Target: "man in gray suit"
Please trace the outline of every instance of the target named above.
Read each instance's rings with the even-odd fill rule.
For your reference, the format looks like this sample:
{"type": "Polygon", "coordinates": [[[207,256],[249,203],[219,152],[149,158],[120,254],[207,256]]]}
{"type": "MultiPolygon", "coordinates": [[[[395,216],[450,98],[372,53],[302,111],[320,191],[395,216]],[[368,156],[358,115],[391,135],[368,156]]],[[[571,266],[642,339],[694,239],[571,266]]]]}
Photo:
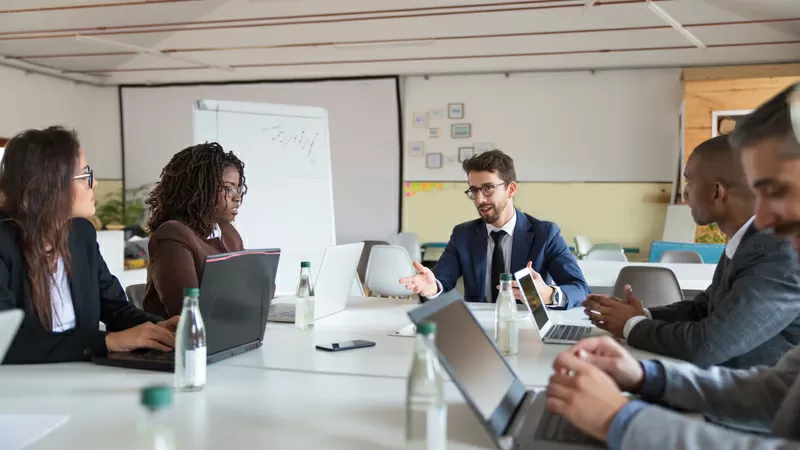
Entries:
{"type": "MultiPolygon", "coordinates": [[[[757,450],[800,449],[800,347],[791,350],[773,367],[762,366],[747,370],[716,367],[705,371],[689,364],[652,361],[637,361],[611,337],[582,340],[571,349],[559,355],[554,365],[555,372],[547,389],[549,410],[562,415],[584,431],[606,442],[610,448],[638,450],[657,449],[744,449],[757,450]],[[749,434],[728,429],[678,414],[647,402],[655,401],[753,430],[769,430],[769,435],[749,434]],[[638,393],[644,401],[626,398],[620,390],[638,393]]],[[[791,237],[794,247],[800,251],[800,83],[764,104],[738,124],[731,138],[732,145],[741,151],[748,182],[756,193],[756,226],[760,229],[770,229],[780,236],[791,237]]]]}
{"type": "Polygon", "coordinates": [[[627,302],[603,295],[590,295],[585,302],[586,313],[595,325],[627,340],[630,346],[690,362],[702,367],[717,365],[740,368],[775,364],[780,357],[800,343],[800,271],[792,244],[765,231],[758,231],[753,224],[754,196],[748,186],[739,155],[730,144],[727,136],[718,136],[703,143],[694,150],[686,164],[685,177],[687,181],[684,196],[697,225],[718,224],[720,230],[728,236],[729,242],[717,266],[711,285],[692,300],[646,309],[626,286],[627,302]]]}

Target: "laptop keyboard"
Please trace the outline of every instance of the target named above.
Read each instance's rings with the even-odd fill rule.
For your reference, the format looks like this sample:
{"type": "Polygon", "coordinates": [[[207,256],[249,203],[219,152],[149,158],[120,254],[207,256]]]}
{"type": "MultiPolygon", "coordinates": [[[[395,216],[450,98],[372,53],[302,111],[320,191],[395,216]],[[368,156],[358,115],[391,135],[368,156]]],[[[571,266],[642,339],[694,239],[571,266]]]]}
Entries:
{"type": "Polygon", "coordinates": [[[591,327],[586,327],[571,325],[554,325],[544,337],[548,339],[567,341],[577,341],[589,336],[591,333],[591,327]]]}
{"type": "Polygon", "coordinates": [[[286,310],[284,311],[272,311],[270,314],[271,317],[280,318],[295,318],[295,310],[286,310]]]}
{"type": "Polygon", "coordinates": [[[539,440],[552,441],[565,443],[586,444],[597,446],[602,446],[601,442],[584,433],[561,416],[544,411],[538,426],[535,432],[534,439],[539,440]]]}
{"type": "Polygon", "coordinates": [[[163,352],[155,350],[145,350],[143,351],[135,351],[130,353],[130,356],[137,359],[155,360],[164,361],[174,361],[174,352],[163,352]]]}

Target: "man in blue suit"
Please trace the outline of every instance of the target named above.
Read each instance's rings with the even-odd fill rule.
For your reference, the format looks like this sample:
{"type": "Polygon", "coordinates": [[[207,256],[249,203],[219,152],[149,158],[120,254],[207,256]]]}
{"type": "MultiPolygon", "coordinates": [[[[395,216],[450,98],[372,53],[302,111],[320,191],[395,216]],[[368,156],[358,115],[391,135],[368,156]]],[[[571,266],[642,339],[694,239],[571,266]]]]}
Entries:
{"type": "MultiPolygon", "coordinates": [[[[513,273],[526,267],[530,270],[545,303],[556,308],[572,308],[578,306],[591,293],[579,267],[555,223],[541,221],[514,208],[513,199],[517,189],[516,176],[512,158],[497,149],[470,158],[462,164],[468,178],[469,188],[465,193],[474,203],[480,215],[479,219],[457,225],[443,254],[432,271],[416,262],[417,275],[399,280],[409,289],[430,300],[454,288],[458,279],[463,276],[466,302],[495,302],[501,273],[513,273]]],[[[515,284],[515,296],[522,298],[515,284]]]]}

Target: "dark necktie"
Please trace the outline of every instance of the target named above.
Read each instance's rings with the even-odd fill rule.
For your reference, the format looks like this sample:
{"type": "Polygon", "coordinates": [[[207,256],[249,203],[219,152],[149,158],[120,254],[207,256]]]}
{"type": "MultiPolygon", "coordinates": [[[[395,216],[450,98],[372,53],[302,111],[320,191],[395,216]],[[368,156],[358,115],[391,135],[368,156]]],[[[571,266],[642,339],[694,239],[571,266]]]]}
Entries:
{"type": "Polygon", "coordinates": [[[491,232],[491,236],[494,241],[494,247],[492,257],[491,276],[492,290],[491,288],[492,298],[487,300],[487,302],[495,302],[499,293],[499,289],[497,287],[500,283],[500,275],[505,272],[505,260],[501,244],[502,238],[508,234],[502,230],[496,230],[491,232]]]}

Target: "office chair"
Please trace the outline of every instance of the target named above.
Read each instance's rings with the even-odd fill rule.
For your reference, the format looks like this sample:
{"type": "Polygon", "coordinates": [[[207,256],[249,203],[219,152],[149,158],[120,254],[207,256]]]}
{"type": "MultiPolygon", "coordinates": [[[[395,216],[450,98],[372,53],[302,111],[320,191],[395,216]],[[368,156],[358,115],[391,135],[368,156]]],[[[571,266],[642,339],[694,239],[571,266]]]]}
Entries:
{"type": "Polygon", "coordinates": [[[602,261],[625,262],[629,262],[626,256],[622,250],[592,249],[586,256],[584,259],[588,261],[602,261]]]}
{"type": "Polygon", "coordinates": [[[627,266],[621,270],[615,283],[614,296],[621,299],[625,300],[624,285],[630,285],[635,296],[643,303],[644,307],[652,307],[666,305],[684,300],[683,294],[678,281],[673,271],[664,267],[640,266],[627,266]]]}
{"type": "Polygon", "coordinates": [[[389,245],[387,241],[370,240],[363,241],[364,245],[357,269],[357,274],[359,278],[362,282],[366,280],[367,267],[372,248],[377,245],[389,245]]]}
{"type": "Polygon", "coordinates": [[[592,245],[588,237],[581,235],[575,235],[574,240],[575,247],[577,259],[584,259],[587,255],[592,249],[592,245]]]}
{"type": "Polygon", "coordinates": [[[699,253],[692,251],[669,250],[662,253],[659,262],[662,263],[672,263],[695,264],[703,264],[704,262],[702,257],[699,253]]]}
{"type": "Polygon", "coordinates": [[[135,284],[127,287],[125,291],[129,301],[138,308],[143,310],[143,302],[145,295],[146,288],[147,284],[135,284]]]}
{"type": "Polygon", "coordinates": [[[405,248],[400,246],[382,245],[376,245],[371,249],[367,267],[365,283],[372,296],[399,297],[407,297],[413,295],[413,292],[405,288],[398,280],[402,278],[411,276],[416,273],[412,265],[412,261],[405,248]]]}
{"type": "Polygon", "coordinates": [[[391,244],[405,248],[412,260],[416,262],[422,262],[422,254],[421,245],[419,237],[416,233],[402,232],[396,235],[392,240],[391,244]]]}

